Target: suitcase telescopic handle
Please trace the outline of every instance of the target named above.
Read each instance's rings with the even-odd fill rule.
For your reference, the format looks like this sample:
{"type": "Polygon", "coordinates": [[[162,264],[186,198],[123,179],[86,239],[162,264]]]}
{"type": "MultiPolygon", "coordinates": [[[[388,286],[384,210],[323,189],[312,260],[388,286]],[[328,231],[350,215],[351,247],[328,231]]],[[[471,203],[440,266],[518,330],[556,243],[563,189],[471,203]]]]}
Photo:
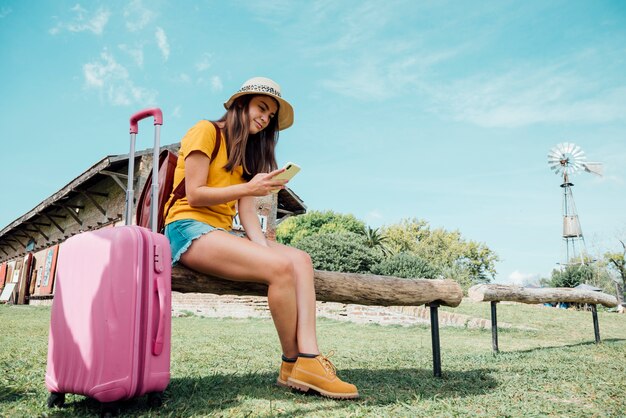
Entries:
{"type": "Polygon", "coordinates": [[[128,169],[128,182],[126,198],[125,219],[125,224],[129,226],[132,222],[132,211],[134,204],[134,192],[133,188],[134,178],[134,161],[136,136],[138,132],[138,121],[152,116],[154,118],[155,132],[153,155],[152,185],[151,196],[150,224],[153,232],[157,232],[158,214],[158,166],[160,147],[160,128],[163,123],[163,118],[161,109],[157,108],[148,108],[135,113],[130,118],[130,147],[128,169]]]}
{"type": "Polygon", "coordinates": [[[149,108],[140,111],[132,115],[130,119],[130,133],[138,134],[138,122],[141,120],[151,116],[154,118],[154,125],[163,125],[163,118],[161,109],[157,108],[149,108]]]}

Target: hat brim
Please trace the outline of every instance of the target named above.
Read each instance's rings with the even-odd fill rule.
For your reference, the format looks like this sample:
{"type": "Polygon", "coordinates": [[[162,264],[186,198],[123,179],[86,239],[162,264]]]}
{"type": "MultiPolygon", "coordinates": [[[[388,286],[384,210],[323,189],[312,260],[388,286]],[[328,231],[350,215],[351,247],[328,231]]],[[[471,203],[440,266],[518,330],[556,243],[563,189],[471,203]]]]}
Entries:
{"type": "Polygon", "coordinates": [[[244,92],[239,92],[230,97],[229,100],[224,103],[224,107],[228,110],[232,105],[235,100],[240,97],[246,95],[262,95],[270,97],[277,101],[279,105],[278,118],[278,130],[283,130],[288,128],[293,125],[294,119],[294,112],[293,108],[290,103],[280,97],[270,94],[263,93],[261,92],[248,91],[244,92]]]}

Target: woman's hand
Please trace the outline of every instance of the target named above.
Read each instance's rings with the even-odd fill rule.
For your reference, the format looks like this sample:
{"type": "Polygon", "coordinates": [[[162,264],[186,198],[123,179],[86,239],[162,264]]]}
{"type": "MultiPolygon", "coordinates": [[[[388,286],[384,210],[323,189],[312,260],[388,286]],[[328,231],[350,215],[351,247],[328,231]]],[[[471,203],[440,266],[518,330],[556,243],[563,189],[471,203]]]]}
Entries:
{"type": "Polygon", "coordinates": [[[288,180],[273,179],[276,175],[285,171],[285,169],[281,168],[268,173],[260,173],[254,176],[247,184],[250,196],[266,196],[273,190],[280,189],[284,189],[288,180]]]}

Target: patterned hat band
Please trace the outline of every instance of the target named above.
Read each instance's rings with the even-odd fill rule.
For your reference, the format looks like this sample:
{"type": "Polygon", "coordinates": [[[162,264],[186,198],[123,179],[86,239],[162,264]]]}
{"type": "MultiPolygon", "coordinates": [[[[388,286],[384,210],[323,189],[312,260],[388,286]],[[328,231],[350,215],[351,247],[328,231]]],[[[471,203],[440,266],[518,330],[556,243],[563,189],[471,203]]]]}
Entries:
{"type": "Polygon", "coordinates": [[[278,97],[282,97],[280,92],[278,91],[274,88],[270,86],[257,84],[253,84],[251,85],[247,85],[243,86],[239,91],[238,89],[238,93],[245,92],[251,92],[266,93],[277,96],[278,97]]]}

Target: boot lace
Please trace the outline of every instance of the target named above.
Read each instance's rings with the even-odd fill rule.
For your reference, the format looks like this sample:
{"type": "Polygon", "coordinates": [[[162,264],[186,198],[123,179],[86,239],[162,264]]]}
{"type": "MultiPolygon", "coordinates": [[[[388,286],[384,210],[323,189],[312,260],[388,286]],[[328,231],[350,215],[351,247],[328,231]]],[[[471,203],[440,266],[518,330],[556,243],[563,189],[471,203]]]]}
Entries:
{"type": "Polygon", "coordinates": [[[336,368],[330,360],[329,358],[333,356],[335,354],[334,351],[330,351],[326,356],[322,354],[319,355],[320,359],[321,359],[321,363],[327,372],[334,376],[336,375],[336,368]]]}

